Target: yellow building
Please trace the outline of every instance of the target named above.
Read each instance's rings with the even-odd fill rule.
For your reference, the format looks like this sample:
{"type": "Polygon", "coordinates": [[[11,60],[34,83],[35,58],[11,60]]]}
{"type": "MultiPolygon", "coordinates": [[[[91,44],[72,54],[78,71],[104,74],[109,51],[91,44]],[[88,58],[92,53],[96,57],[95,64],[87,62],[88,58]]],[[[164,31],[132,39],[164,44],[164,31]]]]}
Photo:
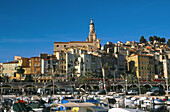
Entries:
{"type": "MultiPolygon", "coordinates": [[[[29,58],[19,57],[20,56],[15,56],[14,60],[15,59],[16,60],[9,62],[3,63],[3,75],[8,76],[9,76],[11,80],[14,79],[19,80],[20,78],[20,74],[16,73],[17,71],[17,67],[19,66],[23,66],[25,70],[25,71],[24,75],[25,74],[29,73],[29,70],[26,70],[29,68],[27,68],[29,65],[29,58]]],[[[22,79],[23,80],[26,78],[22,76],[21,80],[22,79]]]]}
{"type": "Polygon", "coordinates": [[[11,80],[12,78],[13,77],[15,72],[16,72],[16,67],[19,65],[18,60],[15,60],[15,61],[3,63],[2,66],[3,64],[3,76],[7,76],[10,77],[11,80]]]}
{"type": "Polygon", "coordinates": [[[134,67],[138,68],[136,69],[136,73],[137,77],[142,79],[143,80],[153,80],[154,78],[155,71],[154,64],[154,56],[148,55],[137,54],[135,55],[130,55],[132,56],[128,57],[127,63],[128,61],[128,71],[132,71],[133,67],[134,67]]]}
{"type": "Polygon", "coordinates": [[[25,67],[24,70],[25,70],[24,74],[31,74],[31,67],[25,67]]]}

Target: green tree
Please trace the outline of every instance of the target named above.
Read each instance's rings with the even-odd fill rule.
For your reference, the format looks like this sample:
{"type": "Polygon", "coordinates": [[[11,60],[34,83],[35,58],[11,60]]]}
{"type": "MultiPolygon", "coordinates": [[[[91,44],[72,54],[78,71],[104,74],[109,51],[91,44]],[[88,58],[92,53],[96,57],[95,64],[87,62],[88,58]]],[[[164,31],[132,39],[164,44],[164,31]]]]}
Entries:
{"type": "Polygon", "coordinates": [[[158,41],[161,42],[161,38],[159,37],[158,36],[158,41]]]}
{"type": "Polygon", "coordinates": [[[72,74],[71,79],[71,81],[75,81],[75,78],[77,78],[76,71],[76,69],[75,68],[71,68],[71,72],[70,73],[72,74]]]}
{"type": "Polygon", "coordinates": [[[103,67],[104,68],[104,72],[106,73],[108,73],[108,74],[109,75],[104,74],[107,75],[103,77],[107,78],[111,78],[111,76],[108,76],[110,75],[109,72],[111,67],[108,63],[105,63],[103,67]],[[106,71],[107,72],[105,72],[105,71],[106,71]]]}
{"type": "Polygon", "coordinates": [[[132,73],[136,75],[136,73],[137,67],[134,66],[132,70],[132,73]]]}
{"type": "Polygon", "coordinates": [[[141,36],[140,41],[140,43],[147,43],[147,40],[143,37],[145,36],[141,36]]]}
{"type": "Polygon", "coordinates": [[[156,40],[157,41],[158,40],[157,36],[153,36],[153,40],[155,41],[156,40]]]}
{"type": "Polygon", "coordinates": [[[93,77],[93,73],[91,71],[87,71],[85,74],[85,79],[88,81],[86,82],[92,81],[93,77]]]}
{"type": "Polygon", "coordinates": [[[168,74],[168,84],[170,84],[170,74],[168,74]]]}
{"type": "Polygon", "coordinates": [[[170,46],[170,39],[168,39],[167,44],[168,45],[170,46]]]}
{"type": "MultiPolygon", "coordinates": [[[[79,83],[84,83],[85,85],[92,81],[93,78],[92,73],[91,71],[87,71],[85,74],[85,75],[80,76],[78,82],[79,83]]],[[[86,87],[85,88],[86,90],[86,87]]]]}
{"type": "Polygon", "coordinates": [[[4,82],[3,78],[0,76],[0,82],[4,82]]]}
{"type": "Polygon", "coordinates": [[[161,64],[157,66],[157,67],[159,74],[158,72],[160,78],[161,76],[162,78],[163,66],[162,64],[161,64]]]}
{"type": "Polygon", "coordinates": [[[131,73],[127,75],[127,82],[133,85],[133,84],[137,82],[137,76],[134,74],[131,73]]]}
{"type": "Polygon", "coordinates": [[[162,43],[166,42],[166,40],[163,36],[163,38],[161,38],[161,42],[164,42],[162,43]]]}
{"type": "Polygon", "coordinates": [[[144,43],[145,41],[145,40],[144,36],[141,36],[140,41],[140,43],[144,43]]]}
{"type": "Polygon", "coordinates": [[[153,42],[153,37],[151,35],[149,38],[150,43],[151,42],[153,42]]]}
{"type": "Polygon", "coordinates": [[[3,76],[3,81],[5,82],[9,82],[9,76],[3,76]]]}
{"type": "Polygon", "coordinates": [[[34,81],[31,74],[27,74],[29,75],[26,75],[25,82],[34,82],[34,81]]]}
{"type": "Polygon", "coordinates": [[[137,81],[137,77],[136,73],[137,67],[134,66],[131,72],[127,72],[129,73],[127,77],[127,82],[132,84],[132,87],[134,83],[137,83],[138,79],[137,81]]]}
{"type": "Polygon", "coordinates": [[[153,68],[152,66],[148,64],[146,67],[147,71],[148,69],[147,81],[147,82],[152,79],[149,78],[150,73],[151,74],[152,74],[153,68]]]}
{"type": "Polygon", "coordinates": [[[22,68],[25,68],[22,66],[18,66],[17,68],[17,72],[20,76],[20,83],[21,81],[21,77],[24,73],[26,71],[22,68]]]}

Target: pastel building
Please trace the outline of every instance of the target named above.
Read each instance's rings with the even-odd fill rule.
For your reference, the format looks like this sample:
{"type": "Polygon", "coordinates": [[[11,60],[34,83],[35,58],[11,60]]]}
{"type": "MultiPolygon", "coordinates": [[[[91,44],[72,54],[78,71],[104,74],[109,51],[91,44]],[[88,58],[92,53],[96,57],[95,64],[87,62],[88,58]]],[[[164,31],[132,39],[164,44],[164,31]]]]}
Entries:
{"type": "Polygon", "coordinates": [[[19,62],[20,61],[16,60],[14,61],[3,63],[3,76],[6,76],[13,77],[15,72],[16,72],[16,67],[19,66],[19,62]]]}
{"type": "Polygon", "coordinates": [[[153,80],[155,77],[155,73],[154,60],[154,56],[148,55],[137,54],[135,55],[130,55],[132,56],[128,57],[127,63],[128,61],[128,71],[132,71],[133,67],[134,67],[138,68],[136,69],[136,73],[137,77],[142,79],[145,80],[153,80]],[[148,68],[149,66],[149,70],[148,68]]]}
{"type": "Polygon", "coordinates": [[[40,74],[41,73],[40,68],[40,57],[31,57],[29,61],[29,65],[31,69],[31,74],[40,74]]]}
{"type": "Polygon", "coordinates": [[[163,59],[163,69],[164,77],[166,78],[170,76],[170,59],[163,59]]]}

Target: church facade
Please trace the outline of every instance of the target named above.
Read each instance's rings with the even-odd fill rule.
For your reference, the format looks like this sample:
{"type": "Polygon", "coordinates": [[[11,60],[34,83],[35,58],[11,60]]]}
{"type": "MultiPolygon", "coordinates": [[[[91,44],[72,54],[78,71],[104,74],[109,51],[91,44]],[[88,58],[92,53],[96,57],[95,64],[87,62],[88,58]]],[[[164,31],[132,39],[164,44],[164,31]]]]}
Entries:
{"type": "Polygon", "coordinates": [[[71,47],[83,47],[87,49],[89,53],[90,52],[95,51],[100,49],[101,45],[100,44],[100,39],[97,39],[96,36],[94,25],[93,20],[92,18],[90,24],[89,28],[90,27],[89,31],[89,35],[87,39],[85,40],[87,41],[77,41],[61,42],[54,42],[54,49],[53,54],[56,55],[56,52],[63,51],[66,49],[67,49],[71,47]]]}

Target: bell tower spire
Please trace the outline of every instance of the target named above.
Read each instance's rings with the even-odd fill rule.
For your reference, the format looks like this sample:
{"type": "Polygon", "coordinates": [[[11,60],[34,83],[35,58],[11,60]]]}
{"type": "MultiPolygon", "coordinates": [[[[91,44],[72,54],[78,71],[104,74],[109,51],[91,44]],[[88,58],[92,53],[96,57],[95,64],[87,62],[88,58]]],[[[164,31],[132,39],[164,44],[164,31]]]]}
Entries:
{"type": "Polygon", "coordinates": [[[95,41],[96,41],[96,35],[94,25],[92,17],[91,19],[89,33],[89,40],[90,42],[95,41]]]}

